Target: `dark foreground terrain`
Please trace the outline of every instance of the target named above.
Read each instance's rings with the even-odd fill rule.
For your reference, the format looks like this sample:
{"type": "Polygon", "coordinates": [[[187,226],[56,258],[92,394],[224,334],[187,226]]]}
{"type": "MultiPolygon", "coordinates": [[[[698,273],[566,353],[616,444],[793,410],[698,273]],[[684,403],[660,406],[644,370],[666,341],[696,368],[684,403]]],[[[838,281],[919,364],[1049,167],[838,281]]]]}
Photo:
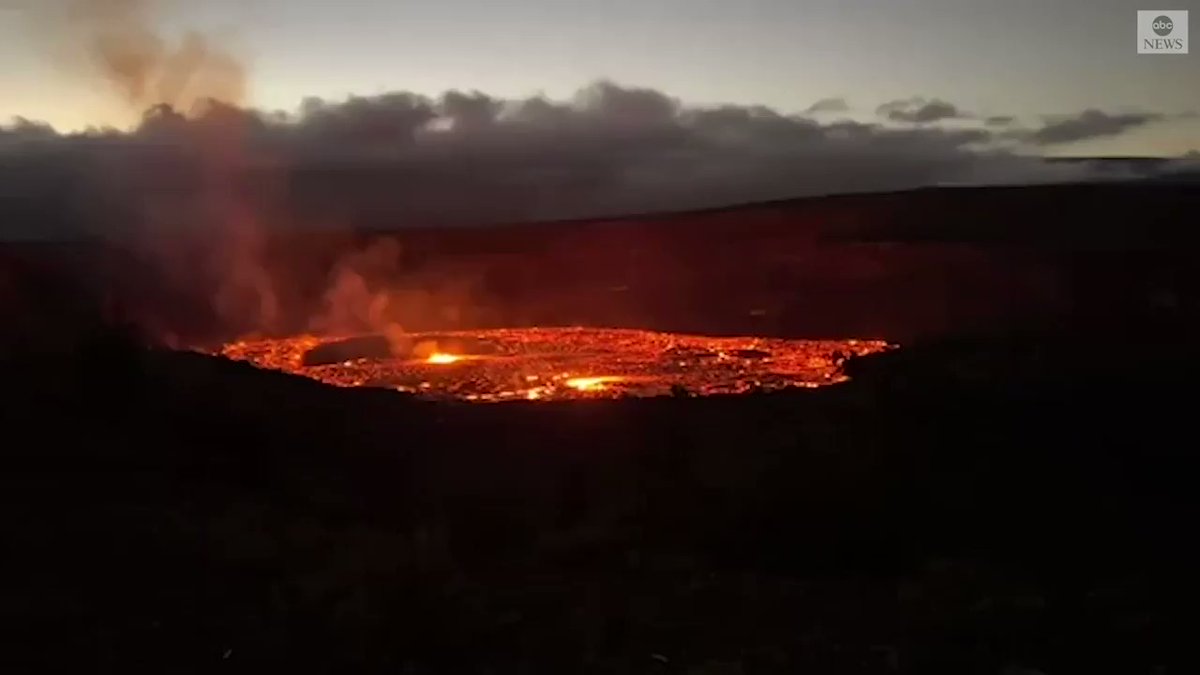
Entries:
{"type": "Polygon", "coordinates": [[[279,667],[298,672],[526,673],[531,672],[832,673],[1195,672],[1193,604],[1186,594],[1198,563],[1191,544],[1196,520],[1193,394],[1197,362],[1178,341],[1014,337],[919,346],[853,363],[854,382],[820,390],[742,397],[481,405],[421,403],[392,392],[332,389],[310,381],[195,354],[147,350],[99,329],[64,351],[47,342],[11,348],[5,367],[0,535],[4,548],[0,657],[7,673],[87,667],[182,672],[279,667]]]}
{"type": "MultiPolygon", "coordinates": [[[[532,229],[403,238],[417,262],[403,274],[439,304],[447,297],[425,282],[471,270],[482,282],[466,305],[505,311],[465,320],[556,323],[586,309],[596,323],[688,331],[893,338],[903,349],[848,363],[852,382],[822,389],[730,397],[478,405],[427,403],[377,389],[344,390],[207,356],[158,349],[97,311],[110,287],[130,289],[165,327],[184,332],[197,311],[161,284],[91,248],[35,247],[0,256],[0,380],[4,470],[0,474],[0,672],[91,672],[694,673],[1192,673],[1200,671],[1195,647],[1195,451],[1197,280],[1192,228],[1196,192],[1089,192],[938,192],[714,213],[655,224],[565,225],[552,238],[532,229]]],[[[299,275],[317,296],[329,277],[320,265],[299,275]]]]}

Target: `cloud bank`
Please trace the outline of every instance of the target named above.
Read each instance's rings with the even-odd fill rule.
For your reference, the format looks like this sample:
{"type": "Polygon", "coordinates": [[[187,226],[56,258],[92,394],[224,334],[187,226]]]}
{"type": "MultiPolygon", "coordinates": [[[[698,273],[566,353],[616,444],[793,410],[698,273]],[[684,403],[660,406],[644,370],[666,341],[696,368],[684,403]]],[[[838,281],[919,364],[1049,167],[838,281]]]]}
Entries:
{"type": "Polygon", "coordinates": [[[887,116],[921,124],[890,125],[847,121],[825,122],[756,105],[690,106],[662,92],[601,81],[583,88],[571,100],[503,99],[480,92],[450,91],[434,99],[405,91],[336,101],[310,98],[293,114],[272,113],[205,100],[185,115],[166,105],[151,106],[136,129],[61,135],[43,124],[21,119],[0,129],[0,172],[8,202],[4,228],[58,235],[69,230],[151,223],[156,227],[204,227],[205,210],[192,208],[219,177],[228,189],[275,208],[274,225],[395,227],[560,219],[686,209],[825,194],[893,190],[949,183],[1029,183],[1087,178],[1086,171],[1001,151],[998,141],[1020,135],[1041,146],[1110,134],[1152,121],[1152,116],[1111,116],[1094,111],[1035,130],[992,131],[986,126],[951,128],[927,122],[961,114],[953,104],[919,98],[889,107],[887,116]]]}

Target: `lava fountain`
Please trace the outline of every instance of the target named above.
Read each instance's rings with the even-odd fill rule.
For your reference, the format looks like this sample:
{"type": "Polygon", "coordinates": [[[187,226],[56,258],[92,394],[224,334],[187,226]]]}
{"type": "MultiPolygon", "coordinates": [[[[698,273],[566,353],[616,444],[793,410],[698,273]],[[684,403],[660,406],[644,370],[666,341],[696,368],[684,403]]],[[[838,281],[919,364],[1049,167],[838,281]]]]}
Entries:
{"type": "Polygon", "coordinates": [[[342,338],[303,336],[287,338],[237,341],[223,346],[219,354],[262,367],[305,376],[336,386],[388,388],[429,397],[476,401],[539,400],[656,396],[683,393],[694,395],[734,394],[797,387],[816,387],[846,380],[842,367],[846,359],[886,350],[892,346],[881,340],[794,340],[754,337],[710,337],[625,329],[567,328],[525,328],[412,334],[397,338],[371,335],[342,338]]]}

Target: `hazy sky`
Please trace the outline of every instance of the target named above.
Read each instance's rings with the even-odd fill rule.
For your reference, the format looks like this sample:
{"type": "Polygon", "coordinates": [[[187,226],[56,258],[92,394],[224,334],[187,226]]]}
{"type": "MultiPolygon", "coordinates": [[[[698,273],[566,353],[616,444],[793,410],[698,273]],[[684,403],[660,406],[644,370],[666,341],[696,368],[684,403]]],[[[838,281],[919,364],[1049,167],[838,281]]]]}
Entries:
{"type": "MultiPolygon", "coordinates": [[[[540,93],[563,99],[593,80],[606,77],[622,84],[653,87],[691,103],[762,104],[793,113],[824,97],[845,97],[857,116],[869,116],[884,101],[918,95],[943,99],[980,115],[1076,114],[1090,107],[1112,112],[1152,111],[1171,115],[1200,110],[1200,52],[1178,57],[1135,54],[1135,10],[1155,8],[1142,0],[497,0],[209,0],[203,3],[166,0],[157,23],[169,37],[189,27],[220,34],[249,65],[249,106],[293,110],[306,95],[333,98],[403,89],[433,95],[450,88],[477,89],[495,96],[516,97],[540,93]]],[[[0,119],[19,114],[67,129],[99,123],[124,124],[131,118],[102,85],[57,67],[20,13],[39,0],[0,0],[0,119]]],[[[1200,147],[1200,122],[1194,118],[1167,121],[1086,146],[1085,151],[1141,154],[1180,153],[1200,147]]],[[[1171,0],[1172,9],[1197,9],[1192,22],[1200,21],[1200,2],[1171,0]]]]}

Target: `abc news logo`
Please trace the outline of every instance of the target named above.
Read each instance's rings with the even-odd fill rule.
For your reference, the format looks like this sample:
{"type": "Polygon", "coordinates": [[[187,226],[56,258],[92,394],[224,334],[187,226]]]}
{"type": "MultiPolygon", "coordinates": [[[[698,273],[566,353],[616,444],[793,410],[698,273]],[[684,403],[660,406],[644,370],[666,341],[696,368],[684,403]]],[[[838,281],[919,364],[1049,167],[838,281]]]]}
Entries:
{"type": "Polygon", "coordinates": [[[1146,10],[1137,12],[1138,54],[1188,54],[1188,12],[1184,10],[1146,10]]]}
{"type": "Polygon", "coordinates": [[[1182,38],[1169,38],[1174,30],[1174,21],[1169,17],[1164,15],[1156,18],[1151,25],[1151,29],[1159,38],[1146,40],[1147,46],[1154,49],[1175,50],[1182,50],[1184,45],[1182,38]]]}

